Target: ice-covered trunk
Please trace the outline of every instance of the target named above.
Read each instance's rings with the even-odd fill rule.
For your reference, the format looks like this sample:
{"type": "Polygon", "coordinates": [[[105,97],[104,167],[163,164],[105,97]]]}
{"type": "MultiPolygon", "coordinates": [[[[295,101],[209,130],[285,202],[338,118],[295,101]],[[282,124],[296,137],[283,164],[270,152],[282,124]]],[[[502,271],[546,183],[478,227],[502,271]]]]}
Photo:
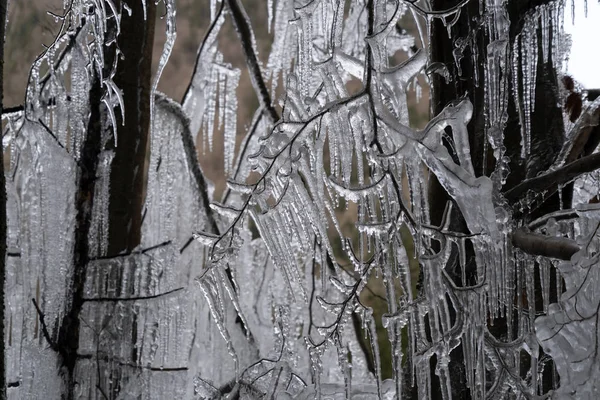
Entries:
{"type": "MultiPolygon", "coordinates": [[[[467,94],[473,105],[473,115],[468,126],[468,137],[474,171],[478,177],[490,171],[489,160],[485,155],[486,149],[484,131],[484,64],[486,43],[485,32],[480,23],[480,9],[485,6],[481,2],[471,1],[462,8],[458,17],[451,15],[442,19],[431,19],[430,62],[441,62],[449,68],[450,80],[439,74],[431,74],[431,107],[432,117],[440,113],[450,103],[467,94]]],[[[461,343],[459,347],[450,354],[449,367],[452,383],[452,398],[464,396],[463,390],[470,384],[467,358],[474,349],[465,348],[465,344],[461,343]]],[[[447,201],[451,201],[450,196],[434,175],[429,182],[429,207],[431,223],[435,226],[442,226],[447,201]]],[[[465,272],[456,269],[450,273],[456,281],[461,281],[463,275],[472,283],[476,282],[477,267],[472,247],[467,245],[461,250],[468,253],[461,256],[471,261],[464,266],[465,272]]],[[[469,232],[464,220],[455,207],[450,216],[448,229],[459,232],[469,232]]],[[[434,0],[432,4],[434,10],[450,10],[457,2],[446,0],[434,0]]],[[[433,385],[433,393],[441,396],[439,385],[433,385]]],[[[458,262],[459,254],[454,252],[451,256],[458,262]]],[[[452,137],[454,132],[446,128],[447,133],[452,137]]],[[[457,311],[450,307],[450,312],[454,315],[457,311]]]]}
{"type": "MultiPolygon", "coordinates": [[[[432,109],[436,115],[450,102],[466,94],[474,103],[474,115],[469,127],[469,139],[475,175],[490,175],[497,189],[505,190],[549,167],[557,155],[562,143],[562,114],[558,107],[556,70],[561,53],[558,43],[560,30],[559,21],[560,3],[545,1],[510,1],[506,2],[490,0],[469,3],[463,7],[458,18],[433,19],[431,49],[432,61],[438,61],[450,66],[450,83],[442,76],[434,75],[432,82],[432,109]]],[[[536,286],[539,279],[550,279],[549,274],[542,274],[535,263],[507,263],[503,261],[497,274],[513,282],[528,293],[532,310],[538,310],[542,295],[536,286]]],[[[532,327],[523,325],[521,318],[511,312],[504,316],[500,309],[491,314],[493,324],[487,328],[496,338],[512,338],[514,326],[520,332],[529,331],[532,327]]],[[[432,224],[437,225],[449,196],[433,179],[430,190],[432,224]]],[[[471,260],[466,271],[467,278],[481,277],[482,261],[469,246],[450,256],[471,260]]],[[[449,220],[452,230],[466,232],[462,214],[454,213],[449,220]]],[[[534,345],[526,358],[531,364],[531,374],[536,377],[537,349],[534,345]]],[[[468,351],[453,360],[460,369],[472,365],[468,351]]],[[[505,286],[508,291],[500,296],[511,305],[513,296],[521,296],[511,283],[505,286]]],[[[557,202],[548,201],[535,215],[541,215],[557,209],[557,202]]],[[[436,11],[449,9],[455,2],[439,0],[434,2],[436,11]]],[[[474,389],[467,369],[467,380],[475,397],[481,396],[474,389]]],[[[547,391],[551,383],[545,381],[539,385],[547,391]]],[[[549,297],[556,300],[556,293],[551,292],[549,297]]],[[[515,217],[524,218],[518,211],[515,217]]],[[[545,373],[544,380],[552,377],[545,373]]]]}
{"type": "MultiPolygon", "coordinates": [[[[6,283],[8,308],[6,319],[9,323],[7,347],[7,378],[10,383],[9,397],[18,396],[40,399],[41,394],[50,397],[59,398],[66,393],[67,384],[57,372],[57,367],[63,365],[64,355],[58,333],[72,304],[70,288],[73,277],[73,253],[75,218],[76,164],[69,154],[51,137],[40,123],[25,122],[22,131],[23,137],[18,145],[19,161],[10,182],[8,258],[6,283]]],[[[62,370],[67,381],[70,377],[68,367],[62,370]]]]}

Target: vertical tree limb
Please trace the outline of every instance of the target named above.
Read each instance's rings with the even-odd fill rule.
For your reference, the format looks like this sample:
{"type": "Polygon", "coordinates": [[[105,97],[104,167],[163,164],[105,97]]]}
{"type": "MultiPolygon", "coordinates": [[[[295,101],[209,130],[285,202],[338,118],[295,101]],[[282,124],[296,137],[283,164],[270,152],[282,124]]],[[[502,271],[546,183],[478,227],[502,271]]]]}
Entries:
{"type": "Polygon", "coordinates": [[[150,113],[152,76],[151,75],[152,57],[156,12],[156,5],[154,1],[146,1],[146,19],[144,20],[144,6],[140,0],[122,0],[131,10],[130,14],[125,12],[122,14],[118,46],[124,59],[119,61],[114,82],[123,92],[125,118],[123,122],[118,116],[115,155],[111,169],[109,211],[109,234],[108,255],[115,255],[125,251],[129,252],[139,245],[141,238],[141,224],[144,199],[145,163],[150,125],[150,113]]]}
{"type": "Polygon", "coordinates": [[[87,135],[82,148],[81,161],[81,168],[79,172],[76,199],[76,220],[73,261],[74,273],[69,292],[73,295],[60,326],[56,348],[62,360],[61,374],[65,382],[65,399],[70,400],[75,398],[75,389],[77,384],[74,373],[78,357],[80,326],[80,314],[84,303],[83,296],[87,265],[89,261],[89,249],[88,236],[91,224],[97,168],[100,150],[100,142],[102,125],[101,106],[102,89],[98,77],[93,78],[90,94],[90,105],[91,112],[88,124],[87,135]]]}
{"type": "MultiPolygon", "coordinates": [[[[452,28],[452,38],[449,37],[447,28],[440,18],[433,19],[430,40],[430,62],[441,62],[448,68],[451,78],[448,82],[440,74],[433,74],[431,84],[431,117],[437,115],[450,103],[467,94],[473,105],[473,116],[467,127],[469,134],[469,142],[473,167],[476,175],[480,176],[490,169],[485,162],[490,160],[483,152],[485,139],[484,132],[484,63],[483,57],[485,46],[485,33],[475,18],[479,16],[479,2],[472,1],[462,7],[459,18],[452,28]],[[465,47],[458,68],[455,58],[455,39],[458,37],[475,44],[465,47]],[[473,63],[472,52],[477,52],[479,63],[473,63]]],[[[434,225],[441,225],[446,217],[446,204],[453,200],[432,173],[429,183],[430,222],[434,225]]],[[[471,399],[471,393],[466,390],[466,375],[463,351],[451,352],[450,365],[452,385],[452,398],[471,399]]],[[[460,213],[452,211],[448,217],[450,221],[450,229],[459,232],[468,232],[466,224],[460,213]]],[[[434,0],[432,6],[433,12],[450,9],[458,3],[453,0],[434,0]]],[[[441,389],[438,379],[433,378],[432,395],[441,397],[441,389]]],[[[475,263],[471,262],[465,267],[467,277],[474,275],[476,270],[475,263]]],[[[453,257],[458,259],[458,252],[453,252],[453,257]]],[[[474,260],[474,257],[467,257],[467,260],[474,260]]],[[[451,155],[453,150],[448,146],[451,155]]]]}

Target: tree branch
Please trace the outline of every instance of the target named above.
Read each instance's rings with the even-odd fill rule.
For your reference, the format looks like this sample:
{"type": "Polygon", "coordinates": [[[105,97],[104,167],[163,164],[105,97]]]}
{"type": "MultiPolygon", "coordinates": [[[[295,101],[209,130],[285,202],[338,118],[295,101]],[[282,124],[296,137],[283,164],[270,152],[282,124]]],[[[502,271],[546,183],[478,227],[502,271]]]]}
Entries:
{"type": "Polygon", "coordinates": [[[555,219],[556,221],[560,220],[573,219],[578,217],[578,210],[572,209],[565,210],[559,210],[545,215],[529,223],[528,226],[529,230],[534,230],[544,225],[551,219],[555,219]]]}
{"type": "Polygon", "coordinates": [[[82,302],[119,302],[138,301],[142,301],[155,299],[167,296],[185,289],[183,287],[179,287],[168,291],[152,295],[131,297],[101,297],[85,298],[87,297],[82,298],[82,302]]]}
{"type": "Polygon", "coordinates": [[[528,179],[508,191],[504,195],[511,205],[516,203],[530,190],[537,192],[543,191],[559,185],[567,183],[581,175],[587,173],[594,171],[600,167],[600,153],[596,153],[579,159],[556,170],[538,176],[534,178],[528,179]]]}
{"type": "Polygon", "coordinates": [[[45,321],[45,315],[42,311],[34,298],[31,298],[32,302],[38,314],[38,316],[42,330],[42,334],[43,334],[51,349],[59,353],[60,353],[60,349],[56,342],[51,338],[45,321]]]}
{"type": "MultiPolygon", "coordinates": [[[[155,105],[161,105],[168,108],[172,115],[179,119],[182,126],[182,138],[183,146],[190,172],[198,190],[199,197],[197,200],[203,206],[207,222],[207,227],[210,232],[217,235],[221,234],[213,211],[210,207],[211,200],[208,193],[208,185],[205,179],[198,160],[196,150],[190,129],[190,122],[179,104],[169,99],[165,95],[156,94],[155,105]]],[[[236,322],[239,326],[251,345],[256,348],[254,336],[250,329],[238,315],[236,322]]],[[[237,286],[234,282],[234,278],[231,270],[228,265],[225,270],[228,279],[235,291],[237,286]]],[[[193,240],[189,240],[180,250],[180,253],[184,251],[193,240]]]]}
{"type": "Polygon", "coordinates": [[[529,232],[523,229],[517,229],[512,235],[512,245],[529,254],[536,255],[563,260],[570,260],[573,255],[580,250],[579,245],[573,240],[561,237],[553,237],[535,233],[529,232]]]}
{"type": "Polygon", "coordinates": [[[244,52],[252,84],[254,88],[260,103],[273,124],[279,120],[279,116],[272,104],[270,95],[263,79],[258,60],[253,44],[253,35],[248,16],[240,0],[228,0],[227,3],[240,41],[244,52]]]}

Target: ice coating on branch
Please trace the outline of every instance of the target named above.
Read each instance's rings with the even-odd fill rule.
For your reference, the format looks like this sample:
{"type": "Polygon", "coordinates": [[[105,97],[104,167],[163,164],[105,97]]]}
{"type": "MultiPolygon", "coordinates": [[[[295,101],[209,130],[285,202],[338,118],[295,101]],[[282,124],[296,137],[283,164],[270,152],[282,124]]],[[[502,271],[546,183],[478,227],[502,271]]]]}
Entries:
{"type": "Polygon", "coordinates": [[[219,62],[220,53],[217,48],[217,37],[224,20],[223,12],[219,12],[215,17],[214,23],[212,24],[202,45],[199,49],[192,78],[184,96],[182,103],[183,110],[190,119],[190,127],[195,143],[197,135],[203,123],[206,124],[206,133],[204,138],[210,142],[213,132],[212,123],[214,119],[214,107],[212,97],[216,95],[216,77],[213,71],[213,63],[219,62]]]}
{"type": "Polygon", "coordinates": [[[184,112],[191,117],[190,128],[195,141],[197,130],[203,129],[204,149],[212,150],[213,136],[215,132],[223,132],[224,137],[225,155],[224,160],[226,173],[230,173],[235,157],[235,140],[237,132],[237,96],[236,92],[240,77],[240,70],[232,67],[228,64],[223,63],[222,56],[214,46],[217,34],[223,19],[219,17],[221,22],[217,22],[212,28],[198,56],[195,73],[184,97],[183,106],[184,112]]]}
{"type": "Polygon", "coordinates": [[[580,214],[586,217],[581,229],[577,242],[581,245],[581,251],[575,254],[570,261],[561,262],[558,267],[565,282],[565,292],[561,295],[559,303],[551,304],[547,316],[537,318],[535,322],[536,333],[542,347],[555,360],[557,370],[561,377],[561,385],[557,392],[558,397],[569,398],[576,392],[578,398],[591,399],[598,395],[600,388],[595,377],[599,373],[598,357],[591,349],[595,348],[598,338],[597,322],[599,317],[598,312],[600,301],[596,288],[600,277],[597,265],[598,231],[598,207],[589,206],[580,214]]]}
{"type": "Polygon", "coordinates": [[[106,150],[101,153],[99,157],[99,164],[97,170],[96,182],[94,191],[95,195],[91,218],[92,222],[89,233],[90,253],[99,256],[105,256],[108,248],[108,218],[110,191],[110,182],[111,164],[114,157],[114,151],[110,150],[106,150]]]}
{"type": "Polygon", "coordinates": [[[87,138],[90,113],[90,95],[93,77],[99,78],[110,111],[119,104],[118,95],[112,86],[112,76],[102,76],[102,70],[112,72],[110,66],[102,66],[107,17],[119,18],[110,7],[94,7],[89,1],[73,1],[65,18],[64,30],[37,59],[30,71],[23,113],[14,113],[7,124],[6,149],[10,154],[10,168],[7,172],[9,247],[5,293],[7,300],[7,355],[9,398],[40,398],[45,396],[59,398],[65,394],[64,369],[61,373],[49,366],[63,365],[57,348],[66,314],[72,307],[75,264],[80,257],[74,253],[76,228],[79,224],[76,200],[81,176],[82,149],[87,138]]]}
{"type": "MultiPolygon", "coordinates": [[[[157,70],[152,82],[150,101],[151,120],[153,120],[155,115],[154,96],[153,94],[157,91],[158,85],[163,71],[171,55],[177,34],[176,21],[176,13],[175,0],[163,0],[166,12],[164,18],[166,18],[166,38],[161,55],[158,62],[157,70]]],[[[144,2],[144,19],[146,19],[146,6],[144,2]]],[[[150,140],[152,140],[152,135],[150,135],[150,140]]]]}
{"type": "MultiPolygon", "coordinates": [[[[277,0],[275,3],[275,12],[273,31],[278,33],[274,38],[273,44],[268,59],[266,70],[271,81],[271,93],[274,94],[277,87],[281,75],[290,68],[294,54],[296,43],[296,30],[293,24],[288,23],[293,19],[294,11],[294,2],[289,0],[277,0]]],[[[287,84],[286,79],[283,79],[284,88],[287,84]]]]}
{"type": "Polygon", "coordinates": [[[13,338],[6,343],[8,380],[20,382],[19,393],[25,397],[36,397],[41,389],[50,396],[60,396],[62,382],[47,364],[59,362],[58,356],[47,344],[43,331],[47,329],[55,340],[61,317],[69,301],[68,294],[65,290],[69,283],[73,272],[71,268],[73,257],[75,210],[76,161],[57,142],[40,123],[26,121],[21,128],[19,137],[12,150],[19,153],[19,162],[7,176],[9,199],[8,245],[10,251],[7,262],[6,295],[7,300],[6,319],[14,321],[7,326],[6,337],[13,338]],[[41,322],[39,312],[44,314],[44,327],[41,322]]]}

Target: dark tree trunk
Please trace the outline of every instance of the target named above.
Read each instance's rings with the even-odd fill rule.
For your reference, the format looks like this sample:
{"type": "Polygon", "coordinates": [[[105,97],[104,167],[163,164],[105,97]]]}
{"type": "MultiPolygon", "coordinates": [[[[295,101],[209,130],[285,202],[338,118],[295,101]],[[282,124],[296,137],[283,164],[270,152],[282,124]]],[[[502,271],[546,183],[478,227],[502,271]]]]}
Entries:
{"type": "MultiPolygon", "coordinates": [[[[495,165],[491,147],[486,144],[484,105],[484,76],[489,38],[479,8],[479,1],[470,1],[463,9],[457,22],[452,28],[452,38],[448,37],[447,29],[440,19],[434,19],[430,38],[431,52],[431,62],[442,62],[448,68],[452,80],[447,83],[444,78],[436,74],[432,78],[431,112],[435,115],[442,111],[447,104],[466,95],[473,104],[473,116],[468,126],[473,167],[477,176],[490,175],[495,165]],[[469,40],[460,60],[460,70],[456,65],[454,52],[457,38],[469,40]],[[477,60],[473,63],[472,52],[477,52],[477,60]]],[[[538,57],[535,99],[537,107],[531,117],[531,153],[527,160],[522,160],[520,155],[521,129],[517,110],[513,97],[512,79],[508,75],[508,120],[504,130],[506,154],[510,159],[510,174],[503,190],[507,190],[521,182],[526,178],[546,169],[551,165],[561,148],[563,135],[562,110],[555,106],[558,102],[557,77],[552,65],[552,56],[543,64],[541,48],[538,57]]],[[[548,0],[509,0],[507,7],[510,21],[509,50],[522,30],[526,14],[537,6],[548,3],[548,0]]],[[[429,190],[431,224],[439,225],[447,202],[452,200],[436,179],[432,177],[429,190]]],[[[456,398],[470,398],[465,385],[464,362],[461,350],[452,352],[451,363],[453,390],[452,395],[456,398]]],[[[451,229],[467,233],[467,229],[460,212],[454,212],[451,218],[451,229]]],[[[558,209],[558,196],[547,201],[531,218],[558,209]]],[[[459,0],[433,0],[433,10],[447,10],[458,4],[459,0]]],[[[492,334],[503,337],[507,328],[506,320],[497,320],[489,328],[492,334]]],[[[473,254],[467,254],[467,277],[474,275],[476,268],[473,254]]],[[[517,88],[522,96],[522,88],[517,88]]],[[[545,381],[544,386],[549,389],[545,381]]]]}
{"type": "Polygon", "coordinates": [[[141,222],[144,199],[145,163],[150,126],[151,80],[152,53],[156,13],[156,5],[154,1],[146,1],[146,20],[141,0],[122,0],[132,10],[131,15],[125,12],[122,15],[118,45],[123,57],[118,62],[117,73],[114,79],[115,83],[123,91],[125,119],[124,124],[117,111],[117,129],[115,155],[111,168],[109,214],[109,234],[108,255],[116,255],[123,252],[129,252],[141,242],[141,222]]]}
{"type": "MultiPolygon", "coordinates": [[[[472,162],[476,176],[481,176],[490,170],[489,164],[484,167],[484,160],[490,162],[490,157],[485,157],[483,152],[485,139],[484,132],[484,57],[481,49],[485,49],[485,30],[481,25],[478,1],[470,1],[463,9],[458,20],[452,28],[452,38],[448,38],[448,30],[440,19],[433,19],[430,41],[431,62],[442,62],[448,69],[451,79],[448,83],[445,78],[437,74],[432,75],[431,94],[431,108],[432,116],[437,115],[451,102],[462,97],[466,94],[473,105],[473,115],[468,127],[472,162]],[[468,45],[463,52],[459,70],[454,55],[455,42],[458,37],[468,40],[477,46],[468,45]],[[472,53],[477,52],[479,62],[473,63],[472,53]]],[[[472,396],[466,386],[466,377],[462,346],[451,353],[450,366],[453,398],[468,399],[472,396]]],[[[430,218],[432,224],[437,226],[441,224],[447,202],[452,200],[435,177],[431,174],[429,190],[430,218]]],[[[468,232],[466,225],[460,214],[454,210],[451,215],[451,229],[460,232],[468,232]]],[[[450,9],[459,2],[454,0],[435,0],[432,5],[434,10],[450,9]]],[[[438,376],[432,376],[432,395],[437,398],[441,398],[438,376]]],[[[467,267],[467,276],[472,275],[476,269],[473,256],[466,258],[471,261],[467,267]]],[[[453,257],[458,258],[458,253],[453,250],[453,257]]],[[[455,280],[460,282],[460,277],[456,276],[455,280]]],[[[458,206],[452,208],[458,211],[458,206]]]]}

